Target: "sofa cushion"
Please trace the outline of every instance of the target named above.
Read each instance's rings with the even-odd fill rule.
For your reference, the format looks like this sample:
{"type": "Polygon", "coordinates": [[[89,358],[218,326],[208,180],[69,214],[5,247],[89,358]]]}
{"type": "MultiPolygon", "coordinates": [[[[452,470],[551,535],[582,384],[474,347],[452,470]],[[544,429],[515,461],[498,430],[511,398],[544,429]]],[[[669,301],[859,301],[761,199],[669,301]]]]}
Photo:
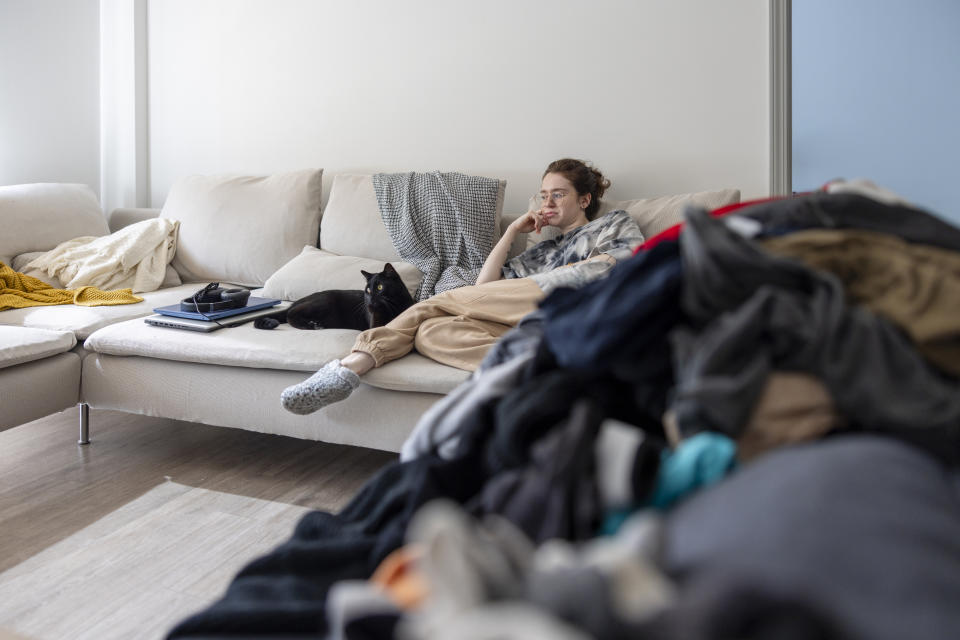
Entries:
{"type": "Polygon", "coordinates": [[[68,351],[76,345],[77,340],[72,332],[8,326],[0,326],[0,368],[10,367],[16,365],[37,360],[68,351]]]}
{"type": "Polygon", "coordinates": [[[194,283],[140,294],[144,301],[136,304],[89,307],[73,305],[59,305],[7,310],[0,312],[0,326],[19,326],[60,331],[67,331],[75,333],[78,340],[82,340],[98,329],[114,322],[151,315],[155,307],[177,303],[182,299],[196,292],[202,286],[194,283]]]}
{"type": "MultiPolygon", "coordinates": [[[[305,246],[299,255],[282,267],[269,278],[264,286],[264,297],[293,301],[319,291],[338,289],[364,289],[366,282],[360,270],[373,273],[382,271],[385,263],[379,260],[339,255],[310,246],[305,246]]],[[[413,265],[400,261],[391,261],[407,288],[414,295],[424,275],[413,265]]]]}
{"type": "Polygon", "coordinates": [[[177,252],[172,264],[185,282],[229,282],[250,286],[262,286],[274,272],[299,253],[303,245],[316,244],[320,218],[322,169],[311,169],[268,176],[193,176],[182,178],[173,184],[159,216],[177,220],[181,222],[177,252]]]}
{"type": "MultiPolygon", "coordinates": [[[[140,356],[171,360],[241,367],[301,371],[305,373],[304,379],[332,359],[343,357],[349,352],[359,332],[345,329],[333,329],[313,331],[294,329],[285,324],[271,331],[256,329],[251,323],[206,333],[151,326],[138,319],[106,326],[92,334],[83,345],[86,349],[107,355],[140,356]]],[[[436,393],[447,393],[470,376],[468,372],[437,363],[418,354],[413,353],[371,372],[362,378],[365,383],[387,389],[436,393]]]]}
{"type": "Polygon", "coordinates": [[[618,209],[626,210],[638,223],[645,238],[650,238],[683,221],[683,212],[687,205],[696,205],[711,210],[740,201],[740,191],[736,189],[717,190],[620,201],[601,201],[599,215],[618,209]]]}
{"type": "Polygon", "coordinates": [[[0,187],[0,228],[4,229],[0,236],[0,256],[12,258],[23,253],[50,250],[62,242],[84,236],[103,236],[109,233],[107,222],[96,195],[90,187],[80,184],[39,183],[0,187]]]}
{"type": "Polygon", "coordinates": [[[412,351],[405,356],[372,370],[363,376],[362,382],[380,388],[401,391],[411,391],[444,394],[448,393],[471,377],[469,372],[442,364],[412,351]]]}
{"type": "MultiPolygon", "coordinates": [[[[371,174],[339,174],[333,178],[329,199],[325,207],[320,227],[320,248],[337,254],[370,258],[386,262],[393,262],[401,260],[382,221],[371,174]]],[[[500,179],[495,214],[495,240],[499,237],[500,223],[506,182],[500,179]]]]}
{"type": "MultiPolygon", "coordinates": [[[[740,191],[736,189],[724,189],[715,191],[707,191],[619,201],[602,200],[595,218],[614,210],[625,210],[636,220],[645,238],[650,238],[683,221],[683,211],[687,205],[696,205],[712,210],[740,201],[740,191]]],[[[560,234],[555,227],[546,227],[540,234],[532,233],[527,234],[527,249],[544,240],[555,237],[560,234]]],[[[528,204],[532,211],[536,207],[532,198],[528,204]]]]}

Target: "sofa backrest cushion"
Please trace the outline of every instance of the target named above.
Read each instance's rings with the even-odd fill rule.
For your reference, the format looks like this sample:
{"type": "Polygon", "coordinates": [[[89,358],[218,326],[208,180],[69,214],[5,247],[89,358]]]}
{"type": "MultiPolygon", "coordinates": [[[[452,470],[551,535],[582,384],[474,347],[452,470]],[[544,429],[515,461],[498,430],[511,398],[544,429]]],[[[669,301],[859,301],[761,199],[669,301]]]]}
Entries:
{"type": "MultiPolygon", "coordinates": [[[[363,289],[367,283],[360,270],[374,273],[382,271],[385,261],[349,256],[342,256],[310,246],[305,246],[300,254],[278,270],[265,282],[263,296],[293,301],[319,291],[338,289],[363,289]]],[[[418,288],[423,275],[414,265],[397,260],[390,261],[401,277],[412,296],[418,288]]]]}
{"type": "MultiPolygon", "coordinates": [[[[683,211],[687,205],[696,205],[712,210],[740,201],[740,191],[736,189],[724,189],[713,191],[707,191],[619,201],[602,200],[595,218],[614,210],[625,210],[636,220],[645,238],[648,239],[683,221],[683,211]]],[[[548,227],[539,234],[529,233],[527,239],[527,248],[547,239],[554,237],[559,234],[555,227],[548,227]]],[[[533,210],[535,206],[532,198],[529,205],[533,210]]]]}
{"type": "Polygon", "coordinates": [[[82,184],[37,183],[0,187],[0,255],[11,260],[18,255],[25,253],[51,250],[61,243],[79,237],[108,235],[109,228],[97,197],[91,188],[82,184]]]}
{"type": "MultiPolygon", "coordinates": [[[[320,229],[320,248],[340,255],[370,258],[386,262],[400,261],[399,256],[383,223],[371,174],[339,174],[333,179],[329,198],[323,213],[320,229]]],[[[506,182],[500,179],[495,215],[495,240],[499,238],[500,224],[506,182]]]]}
{"type": "Polygon", "coordinates": [[[173,184],[159,216],[181,221],[177,252],[172,264],[185,282],[219,281],[250,286],[262,286],[274,272],[298,254],[304,245],[316,243],[320,217],[322,186],[322,168],[265,176],[191,176],[182,178],[173,184]]]}
{"type": "Polygon", "coordinates": [[[626,210],[638,223],[645,238],[650,238],[683,221],[683,212],[687,205],[695,205],[711,210],[739,202],[741,192],[737,189],[723,189],[714,191],[708,191],[620,201],[602,201],[598,214],[602,215],[612,210],[626,210]]]}

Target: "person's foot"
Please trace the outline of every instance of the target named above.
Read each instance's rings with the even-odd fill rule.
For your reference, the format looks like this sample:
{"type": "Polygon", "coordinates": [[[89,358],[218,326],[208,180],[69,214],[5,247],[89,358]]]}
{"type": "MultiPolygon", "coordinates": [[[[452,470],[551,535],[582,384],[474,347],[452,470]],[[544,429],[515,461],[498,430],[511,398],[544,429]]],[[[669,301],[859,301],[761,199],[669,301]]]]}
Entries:
{"type": "Polygon", "coordinates": [[[327,364],[305,381],[287,388],[281,393],[281,403],[286,410],[299,415],[307,415],[333,403],[346,399],[359,384],[360,380],[358,375],[349,369],[341,365],[340,360],[333,360],[327,364]]]}

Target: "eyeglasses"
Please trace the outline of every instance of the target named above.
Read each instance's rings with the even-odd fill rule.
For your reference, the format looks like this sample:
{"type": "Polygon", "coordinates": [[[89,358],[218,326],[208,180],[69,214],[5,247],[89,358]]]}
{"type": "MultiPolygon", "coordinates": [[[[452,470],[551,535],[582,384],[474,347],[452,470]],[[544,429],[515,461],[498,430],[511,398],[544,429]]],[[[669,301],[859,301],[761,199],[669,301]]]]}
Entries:
{"type": "Polygon", "coordinates": [[[552,199],[555,204],[559,204],[568,193],[561,191],[554,191],[549,193],[541,193],[535,194],[534,199],[535,202],[538,207],[543,205],[547,201],[552,199]]]}

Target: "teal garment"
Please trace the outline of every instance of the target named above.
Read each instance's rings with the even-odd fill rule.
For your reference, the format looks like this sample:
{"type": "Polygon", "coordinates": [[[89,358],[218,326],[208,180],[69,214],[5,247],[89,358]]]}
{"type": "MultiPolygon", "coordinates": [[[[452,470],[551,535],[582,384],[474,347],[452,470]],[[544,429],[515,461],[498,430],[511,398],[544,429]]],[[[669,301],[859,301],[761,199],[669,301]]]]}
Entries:
{"type": "Polygon", "coordinates": [[[665,449],[661,455],[661,463],[654,488],[648,500],[631,506],[606,510],[597,534],[607,536],[615,535],[625,521],[638,510],[645,508],[668,509],[681,499],[701,488],[717,483],[736,467],[736,443],[728,437],[714,432],[702,432],[681,442],[675,450],[665,449]]]}
{"type": "Polygon", "coordinates": [[[636,506],[611,509],[605,512],[598,533],[601,536],[612,536],[616,534],[626,520],[640,508],[636,506]]]}
{"type": "Polygon", "coordinates": [[[726,436],[715,432],[701,432],[681,442],[675,450],[665,450],[662,455],[660,468],[655,487],[646,505],[659,509],[667,509],[682,498],[699,489],[717,483],[736,467],[736,443],[726,436]]]}

